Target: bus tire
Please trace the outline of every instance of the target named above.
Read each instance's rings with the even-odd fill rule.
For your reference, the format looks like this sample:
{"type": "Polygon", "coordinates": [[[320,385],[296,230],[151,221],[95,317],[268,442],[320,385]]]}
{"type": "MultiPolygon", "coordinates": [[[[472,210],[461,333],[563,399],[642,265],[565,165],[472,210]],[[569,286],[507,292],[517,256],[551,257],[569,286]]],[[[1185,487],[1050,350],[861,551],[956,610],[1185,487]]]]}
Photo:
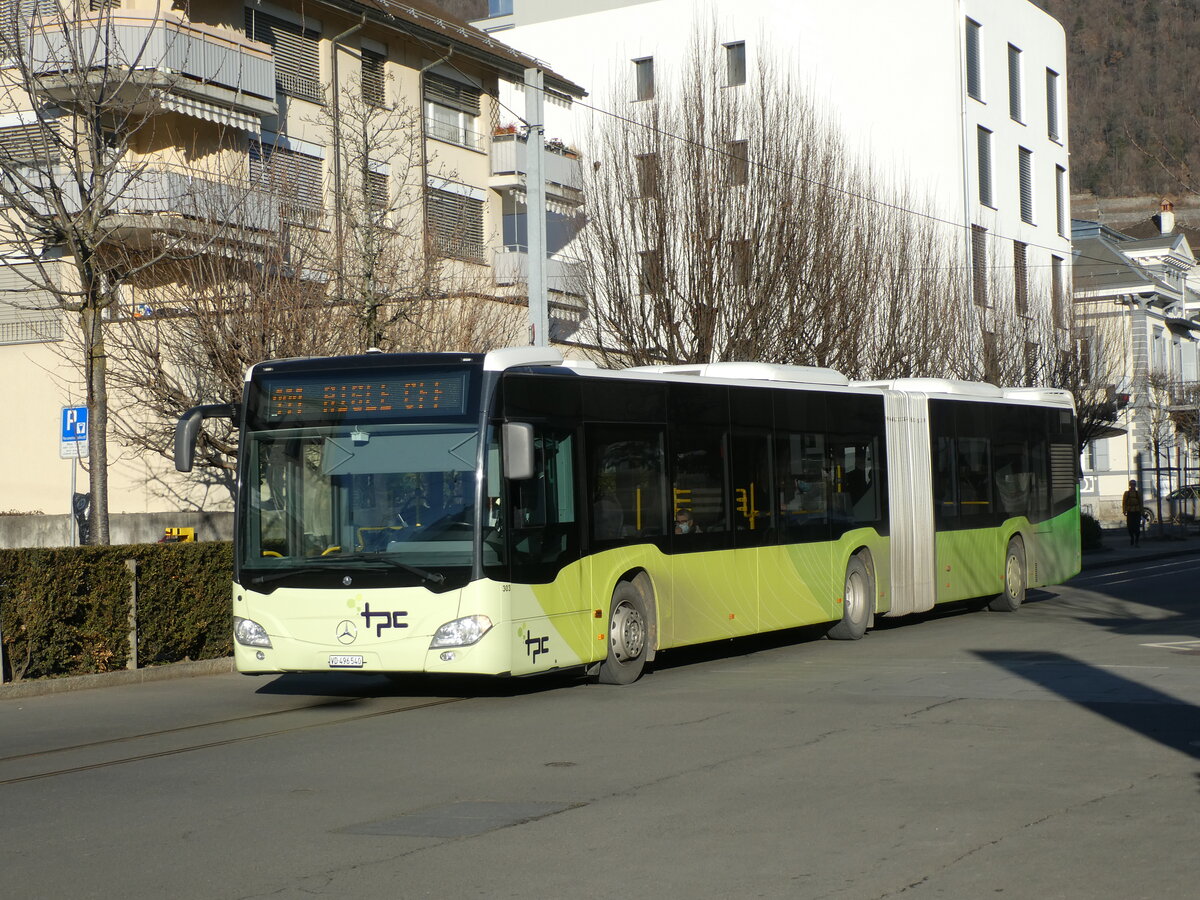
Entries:
{"type": "Polygon", "coordinates": [[[645,602],[641,594],[631,582],[623,581],[616,586],[611,600],[607,658],[600,665],[598,679],[600,683],[621,685],[633,683],[641,676],[646,662],[649,648],[650,625],[645,602]]]}
{"type": "Polygon", "coordinates": [[[874,579],[869,566],[861,554],[856,554],[848,561],[844,585],[842,618],[829,629],[827,637],[837,640],[858,640],[866,633],[871,617],[874,595],[874,579]]]}
{"type": "Polygon", "coordinates": [[[1014,612],[1022,605],[1026,592],[1026,561],[1023,543],[1019,538],[1015,537],[1009,541],[1005,556],[1004,575],[1004,591],[989,602],[988,607],[991,611],[1014,612]]]}

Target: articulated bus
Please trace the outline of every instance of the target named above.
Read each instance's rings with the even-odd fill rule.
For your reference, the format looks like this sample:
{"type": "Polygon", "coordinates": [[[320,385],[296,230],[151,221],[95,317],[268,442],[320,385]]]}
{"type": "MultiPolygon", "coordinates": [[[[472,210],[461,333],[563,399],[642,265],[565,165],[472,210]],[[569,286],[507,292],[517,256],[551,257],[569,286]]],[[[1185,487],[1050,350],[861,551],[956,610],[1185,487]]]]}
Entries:
{"type": "Polygon", "coordinates": [[[180,419],[176,437],[176,468],[189,472],[200,422],[214,416],[236,417],[240,433],[233,597],[236,667],[250,674],[344,670],[361,672],[525,675],[577,667],[606,683],[632,683],[659,650],[826,622],[830,638],[858,639],[878,616],[899,616],[970,598],[985,598],[993,610],[1015,611],[1029,588],[1065,581],[1081,568],[1074,405],[1068,392],[927,379],[854,384],[834,370],[744,362],[604,370],[543,348],[513,348],[482,354],[383,354],[265,362],[249,369],[241,404],[198,406],[180,419]]]}

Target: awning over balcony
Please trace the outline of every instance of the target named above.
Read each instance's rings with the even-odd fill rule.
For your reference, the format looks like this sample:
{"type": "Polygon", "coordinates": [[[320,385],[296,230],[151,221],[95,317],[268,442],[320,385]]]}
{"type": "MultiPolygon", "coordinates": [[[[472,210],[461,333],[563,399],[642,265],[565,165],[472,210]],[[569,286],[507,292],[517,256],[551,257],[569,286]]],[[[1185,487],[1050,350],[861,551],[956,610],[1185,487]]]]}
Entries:
{"type": "Polygon", "coordinates": [[[164,92],[158,92],[156,97],[161,109],[179,113],[190,117],[228,126],[250,132],[257,133],[261,128],[261,121],[258,117],[222,107],[190,97],[164,92]]]}

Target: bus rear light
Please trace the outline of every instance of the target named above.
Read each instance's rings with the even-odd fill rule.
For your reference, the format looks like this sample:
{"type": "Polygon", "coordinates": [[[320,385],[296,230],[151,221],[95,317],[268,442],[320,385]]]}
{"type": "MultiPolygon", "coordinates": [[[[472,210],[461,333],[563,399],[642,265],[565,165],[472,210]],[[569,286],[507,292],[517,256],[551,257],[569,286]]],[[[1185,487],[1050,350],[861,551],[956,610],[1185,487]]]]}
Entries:
{"type": "Polygon", "coordinates": [[[430,649],[469,646],[479,641],[492,627],[491,619],[484,615],[473,615],[448,622],[437,629],[431,641],[430,649]]]}

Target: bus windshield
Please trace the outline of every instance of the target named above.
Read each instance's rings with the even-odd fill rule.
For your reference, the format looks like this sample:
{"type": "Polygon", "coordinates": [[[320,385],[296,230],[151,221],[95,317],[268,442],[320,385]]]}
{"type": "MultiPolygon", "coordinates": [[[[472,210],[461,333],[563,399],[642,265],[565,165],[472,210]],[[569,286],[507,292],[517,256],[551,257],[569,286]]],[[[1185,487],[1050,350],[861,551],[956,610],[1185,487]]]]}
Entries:
{"type": "Polygon", "coordinates": [[[403,567],[439,581],[441,568],[470,566],[472,560],[478,433],[471,427],[426,424],[351,424],[275,429],[247,434],[241,553],[242,566],[283,572],[298,568],[338,568],[368,565],[403,567]]]}

